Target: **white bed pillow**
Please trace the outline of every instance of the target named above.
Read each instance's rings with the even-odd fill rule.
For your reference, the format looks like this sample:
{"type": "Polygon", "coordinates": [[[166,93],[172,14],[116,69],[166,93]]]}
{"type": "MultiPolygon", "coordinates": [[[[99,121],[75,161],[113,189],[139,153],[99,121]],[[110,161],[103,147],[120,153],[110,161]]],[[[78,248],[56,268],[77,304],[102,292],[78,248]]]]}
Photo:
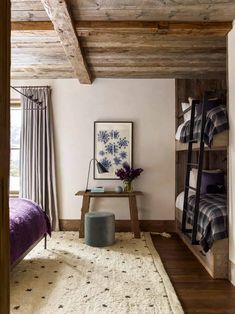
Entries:
{"type": "Polygon", "coordinates": [[[190,186],[194,188],[196,188],[197,182],[197,177],[198,171],[197,169],[193,169],[190,171],[190,175],[189,186],[190,186]]]}
{"type": "MultiPolygon", "coordinates": [[[[184,122],[185,122],[191,119],[191,110],[190,110],[183,115],[184,117],[184,122]]],[[[189,103],[182,102],[181,105],[182,110],[183,112],[189,108],[191,107],[189,103]]]]}
{"type": "MultiPolygon", "coordinates": [[[[191,107],[192,105],[192,101],[195,99],[192,97],[188,97],[188,103],[184,102],[181,103],[182,111],[184,111],[191,107]]],[[[191,119],[191,110],[190,110],[184,114],[184,122],[185,122],[191,119]]],[[[195,109],[195,117],[197,116],[197,112],[195,109]]]]}

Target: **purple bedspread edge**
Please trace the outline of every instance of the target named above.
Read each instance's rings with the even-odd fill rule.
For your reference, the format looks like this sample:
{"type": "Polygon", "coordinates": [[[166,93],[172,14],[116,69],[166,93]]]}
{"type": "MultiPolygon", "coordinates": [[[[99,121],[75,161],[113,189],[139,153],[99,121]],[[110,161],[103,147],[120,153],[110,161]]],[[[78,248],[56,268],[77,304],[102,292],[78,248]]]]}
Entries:
{"type": "Polygon", "coordinates": [[[11,265],[25,252],[37,241],[46,234],[51,235],[51,225],[48,217],[38,204],[30,200],[21,198],[10,198],[9,202],[10,212],[10,245],[11,265]]]}

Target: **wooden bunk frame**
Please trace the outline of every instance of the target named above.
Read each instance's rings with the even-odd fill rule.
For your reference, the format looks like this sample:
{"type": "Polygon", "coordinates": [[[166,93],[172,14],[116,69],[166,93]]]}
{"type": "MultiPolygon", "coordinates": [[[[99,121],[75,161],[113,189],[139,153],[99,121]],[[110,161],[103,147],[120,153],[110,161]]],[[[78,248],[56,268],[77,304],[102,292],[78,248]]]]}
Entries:
{"type": "MultiPolygon", "coordinates": [[[[219,150],[217,151],[223,150],[227,150],[227,149],[229,142],[229,133],[228,131],[224,131],[224,132],[218,134],[214,136],[212,145],[210,148],[207,146],[205,146],[204,150],[210,151],[219,150]]],[[[183,151],[187,150],[188,144],[186,143],[182,143],[176,140],[175,147],[177,152],[178,151],[183,151]]],[[[193,146],[193,150],[199,150],[199,143],[197,143],[193,146]]]]}
{"type": "MultiPolygon", "coordinates": [[[[213,278],[227,278],[228,274],[228,239],[216,241],[212,248],[209,252],[205,253],[199,244],[197,246],[195,240],[193,245],[190,238],[182,232],[182,211],[176,207],[176,230],[181,238],[213,278]]],[[[202,99],[205,90],[226,89],[226,84],[225,80],[217,79],[219,80],[176,80],[176,129],[181,122],[182,117],[181,102],[185,102],[190,95],[198,99],[202,99]]],[[[215,136],[212,147],[211,148],[205,147],[204,159],[202,164],[204,168],[210,169],[215,168],[221,168],[227,173],[228,136],[227,131],[215,136]]],[[[184,190],[186,170],[188,144],[182,144],[176,141],[176,196],[184,190]]],[[[199,149],[200,143],[198,144],[194,144],[192,152],[198,160],[200,152],[199,149]]]]}

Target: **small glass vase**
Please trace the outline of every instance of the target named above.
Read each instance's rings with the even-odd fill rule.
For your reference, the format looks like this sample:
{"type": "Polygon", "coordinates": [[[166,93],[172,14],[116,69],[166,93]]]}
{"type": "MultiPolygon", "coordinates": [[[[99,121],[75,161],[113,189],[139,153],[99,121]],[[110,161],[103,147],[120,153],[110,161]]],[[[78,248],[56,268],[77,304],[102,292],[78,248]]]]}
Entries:
{"type": "Polygon", "coordinates": [[[124,192],[133,192],[133,190],[132,181],[123,181],[124,185],[124,192]]]}

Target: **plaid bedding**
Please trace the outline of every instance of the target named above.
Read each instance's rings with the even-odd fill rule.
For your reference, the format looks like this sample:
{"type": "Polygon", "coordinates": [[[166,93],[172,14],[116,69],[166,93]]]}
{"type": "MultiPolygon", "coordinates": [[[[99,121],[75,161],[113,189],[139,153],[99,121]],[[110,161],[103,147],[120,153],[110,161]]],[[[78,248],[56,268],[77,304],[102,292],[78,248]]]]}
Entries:
{"type": "MultiPolygon", "coordinates": [[[[206,253],[212,246],[214,241],[220,240],[228,237],[227,220],[227,196],[224,194],[205,194],[200,197],[199,211],[198,222],[198,231],[201,235],[200,244],[206,253]]],[[[193,195],[188,198],[188,202],[187,223],[192,224],[193,222],[193,213],[195,202],[195,195],[193,195]]]]}
{"type": "MultiPolygon", "coordinates": [[[[207,112],[205,128],[204,135],[204,141],[206,145],[211,146],[213,140],[213,136],[224,131],[229,129],[227,113],[226,107],[222,105],[218,106],[207,112]]],[[[190,124],[190,120],[184,124],[180,136],[180,142],[185,143],[189,142],[190,124]]],[[[193,137],[194,140],[200,141],[201,119],[201,115],[197,117],[195,117],[195,119],[193,137]]]]}

